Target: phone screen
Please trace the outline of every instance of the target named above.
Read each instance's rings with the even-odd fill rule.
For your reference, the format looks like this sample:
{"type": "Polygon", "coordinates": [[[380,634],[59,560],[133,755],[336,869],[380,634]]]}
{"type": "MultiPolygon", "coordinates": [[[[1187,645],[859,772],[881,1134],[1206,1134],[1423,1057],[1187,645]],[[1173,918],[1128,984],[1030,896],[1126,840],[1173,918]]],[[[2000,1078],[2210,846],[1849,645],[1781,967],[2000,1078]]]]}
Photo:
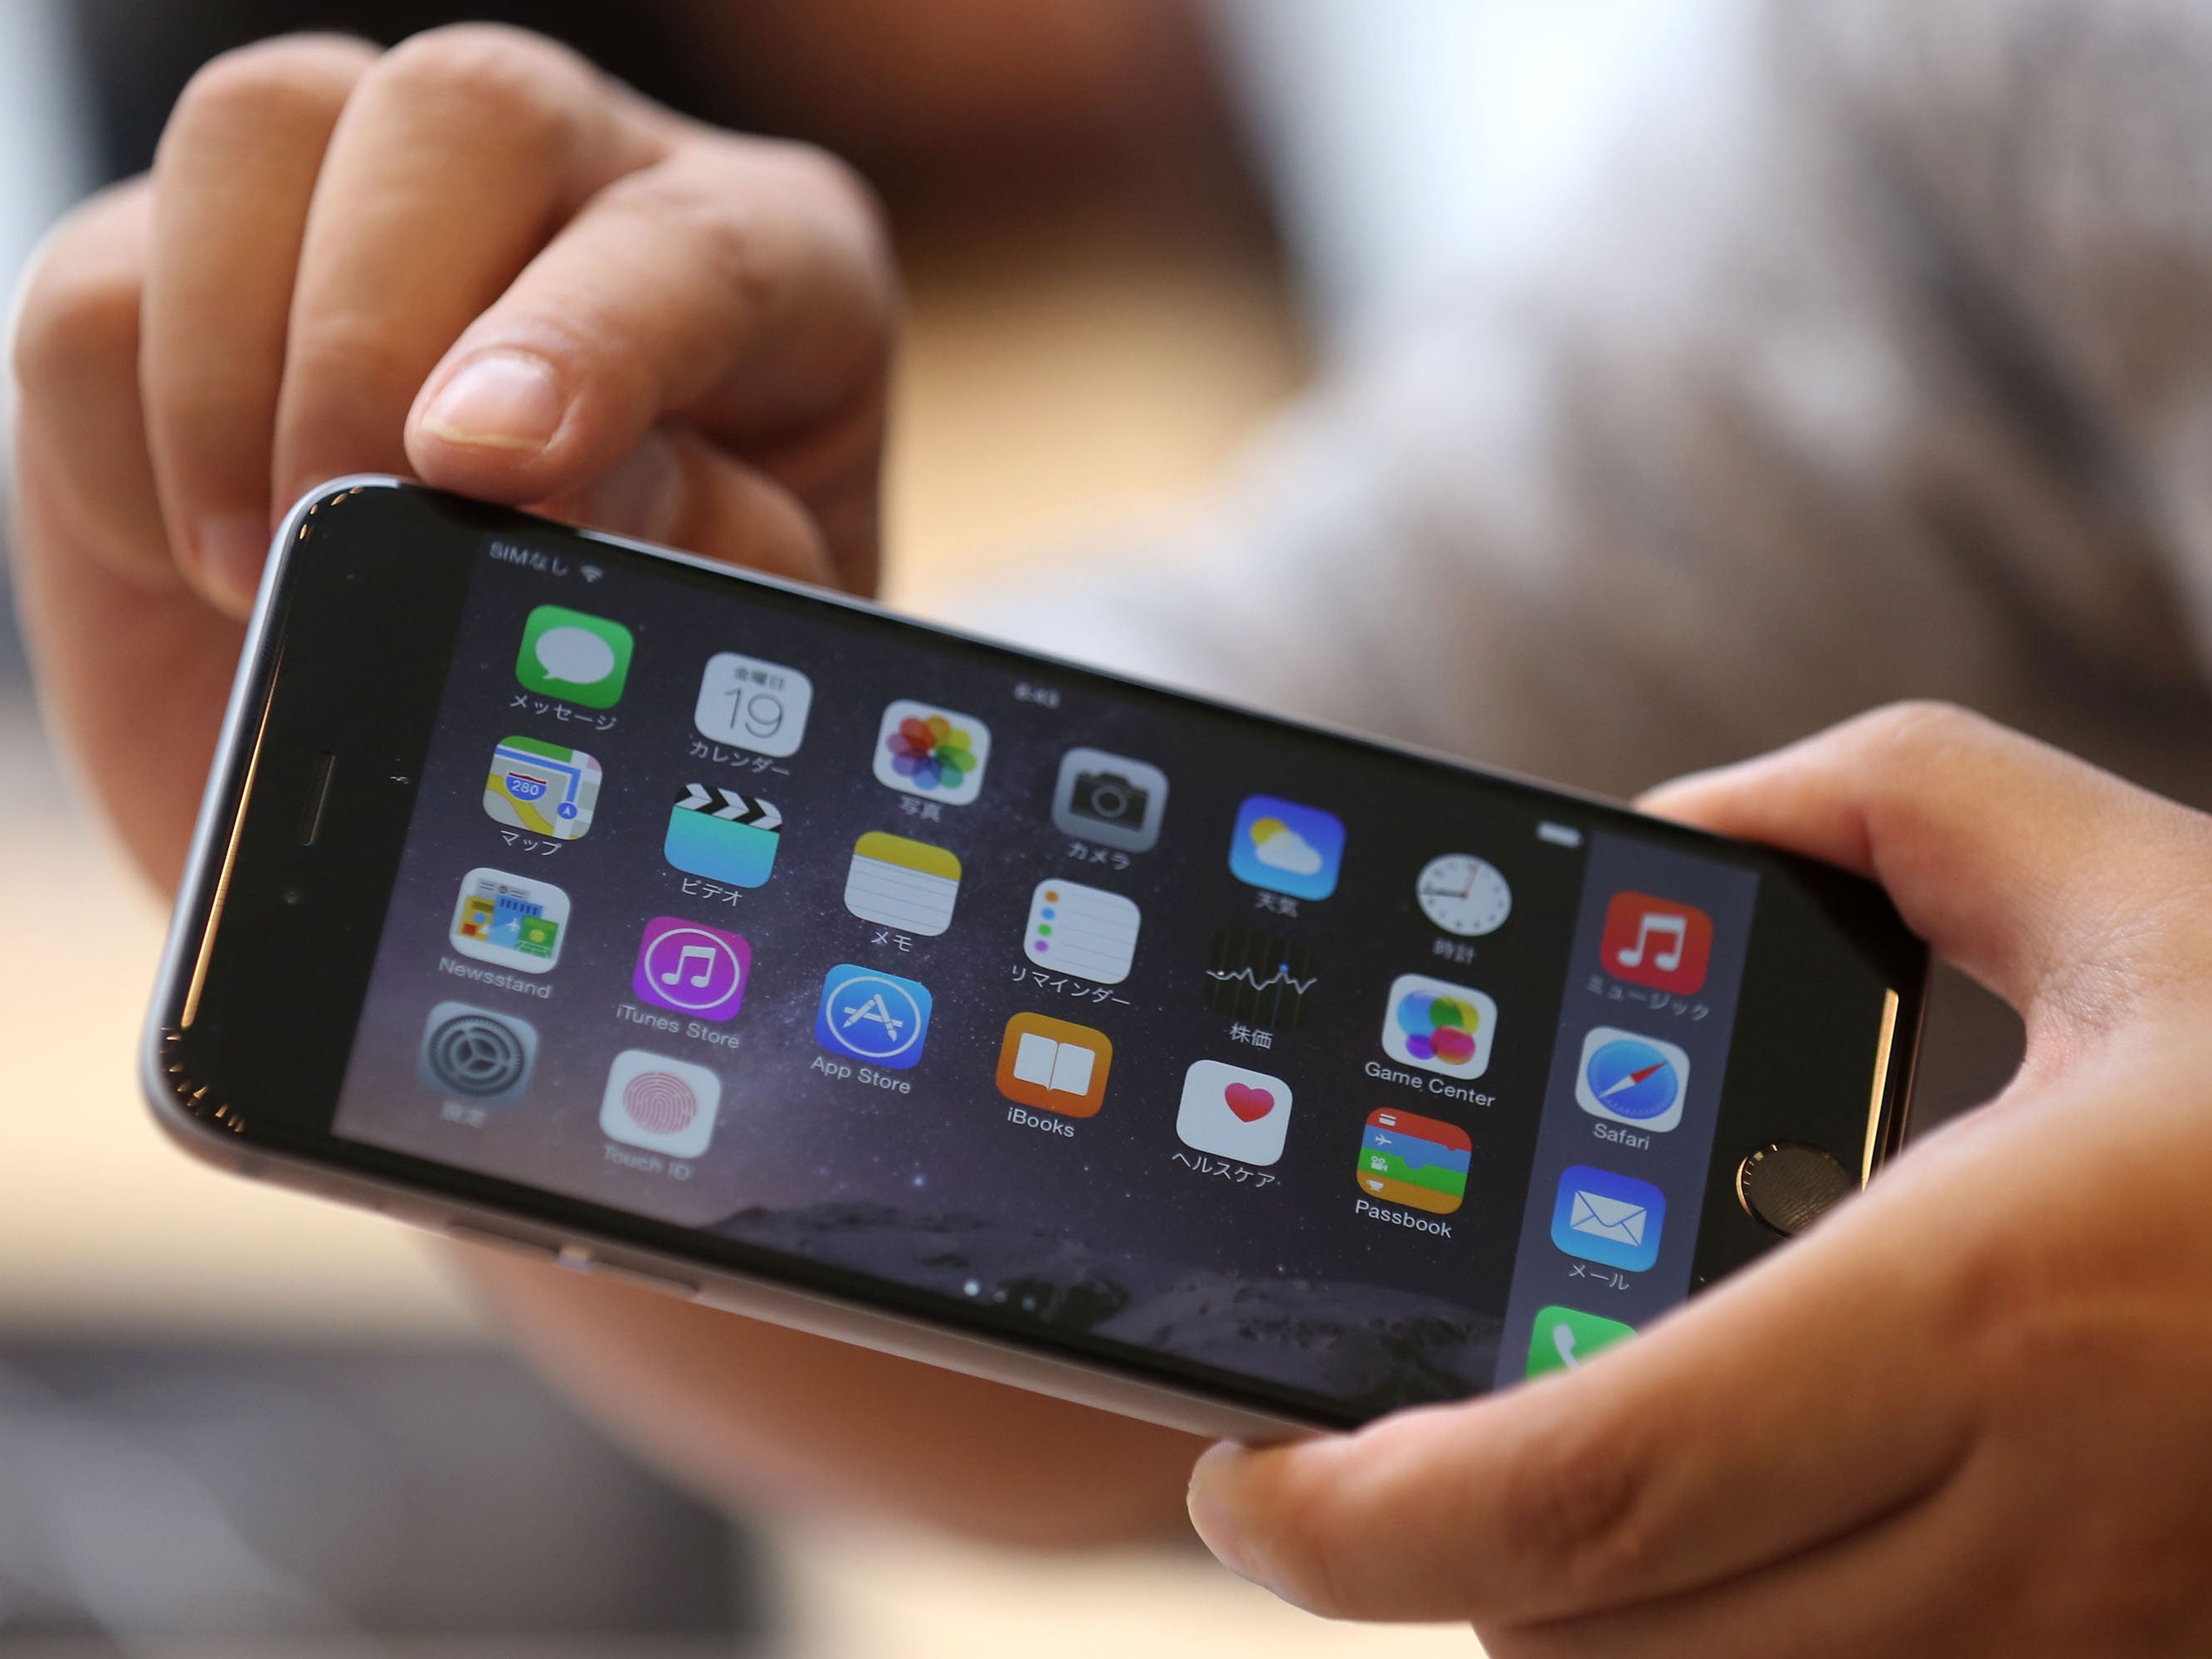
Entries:
{"type": "Polygon", "coordinates": [[[769,586],[713,580],[641,555],[488,534],[474,550],[458,634],[338,1101],[336,1135],[694,1230],[1076,1346],[1341,1420],[1577,1364],[1686,1295],[1761,875],[1750,863],[1686,850],[1613,809],[1087,673],[769,586]]]}

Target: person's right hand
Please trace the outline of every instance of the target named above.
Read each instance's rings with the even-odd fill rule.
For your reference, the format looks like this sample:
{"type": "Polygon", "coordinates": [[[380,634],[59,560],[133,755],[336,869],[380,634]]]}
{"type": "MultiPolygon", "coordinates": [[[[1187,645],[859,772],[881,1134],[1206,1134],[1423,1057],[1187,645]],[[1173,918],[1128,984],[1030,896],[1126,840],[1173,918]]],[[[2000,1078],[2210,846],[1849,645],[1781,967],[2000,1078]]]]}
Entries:
{"type": "Polygon", "coordinates": [[[49,238],[26,283],[15,335],[22,607],[50,714],[136,859],[166,890],[177,878],[272,525],[305,489],[340,473],[385,471],[788,574],[867,590],[876,567],[878,471],[897,281],[867,190],[820,152],[711,131],[653,106],[546,40],[475,25],[424,33],[387,52],[338,37],[283,38],[216,58],[191,82],[167,126],[154,170],[85,203],[49,238]]]}

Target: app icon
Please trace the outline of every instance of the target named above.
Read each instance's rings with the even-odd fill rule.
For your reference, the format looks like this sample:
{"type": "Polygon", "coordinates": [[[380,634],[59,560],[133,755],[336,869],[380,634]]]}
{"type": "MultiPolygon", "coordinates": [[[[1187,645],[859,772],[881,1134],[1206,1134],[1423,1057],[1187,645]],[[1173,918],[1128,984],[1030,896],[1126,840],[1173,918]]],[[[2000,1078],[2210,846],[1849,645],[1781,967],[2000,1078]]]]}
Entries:
{"type": "Polygon", "coordinates": [[[890,1069],[909,1069],[921,1059],[932,1008],[931,993],[921,983],[868,968],[843,963],[830,969],[825,979],[815,1029],[817,1043],[826,1051],[890,1069]]]}
{"type": "Polygon", "coordinates": [[[1590,1115],[1657,1133],[1672,1130],[1680,1121],[1689,1073],[1689,1059],[1679,1046],[1608,1027],[1598,1027],[1588,1033],[1583,1042],[1576,1091],[1578,1104],[1590,1115]]]}
{"type": "Polygon", "coordinates": [[[1546,1306],[1536,1316],[1528,1358],[1526,1376],[1532,1377],[1554,1371],[1577,1370],[1598,1352],[1636,1334],[1633,1327],[1611,1319],[1557,1306],[1546,1306]]]}
{"type": "Polygon", "coordinates": [[[746,796],[729,788],[688,783],[672,808],[664,844],[664,858],[675,869],[735,887],[758,887],[769,880],[777,851],[783,819],[776,808],[763,799],[746,796]]]}
{"type": "Polygon", "coordinates": [[[894,701],[883,711],[872,767],[878,781],[895,789],[951,805],[974,801],[981,789],[991,746],[988,727],[979,720],[911,700],[894,701]]]}
{"type": "Polygon", "coordinates": [[[1713,933],[1711,916],[1698,908],[1633,891],[1614,893],[1607,907],[1600,952],[1605,970],[1614,976],[1678,995],[1689,995],[1702,988],[1706,976],[1713,933]]]}
{"type": "Polygon", "coordinates": [[[548,973],[557,963],[571,907],[568,894],[555,885],[481,867],[469,872],[460,884],[448,935],[454,948],[465,956],[531,973],[548,973]]]}
{"type": "Polygon", "coordinates": [[[1496,931],[1509,917],[1511,906],[1511,890],[1501,872],[1491,863],[1471,854],[1441,854],[1425,866],[1417,879],[1416,897],[1423,914],[1442,931],[1464,937],[1479,937],[1496,931]]]}
{"type": "Polygon", "coordinates": [[[430,1010],[418,1051],[417,1079],[428,1089],[447,1098],[487,1107],[509,1107],[521,1099],[527,1087],[538,1047],[537,1031],[526,1020],[446,1000],[430,1010]]]}
{"type": "Polygon", "coordinates": [[[706,665],[695,707],[695,725],[701,733],[714,740],[769,757],[787,757],[800,748],[813,695],[810,678],[794,669],[732,651],[714,655],[706,665]]]}
{"type": "Polygon", "coordinates": [[[1068,835],[1130,852],[1147,851],[1157,842],[1168,794],[1168,780],[1164,771],[1145,763],[1092,748],[1070,749],[1061,758],[1051,809],[1055,826],[1068,835]]]}
{"type": "Polygon", "coordinates": [[[1464,1131],[1450,1123],[1393,1109],[1382,1109],[1369,1114],[1355,1171],[1358,1186],[1372,1197],[1439,1214],[1453,1213],[1463,1202],[1471,1157],[1471,1140],[1464,1131]]]}
{"type": "Polygon", "coordinates": [[[649,922],[643,932],[633,972],[633,990],[639,998],[652,1004],[713,1022],[726,1020],[738,1012],[750,975],[752,957],[748,941],[738,934],[665,915],[649,922]]]}
{"type": "Polygon", "coordinates": [[[619,623],[553,605],[536,606],[527,618],[516,664],[516,678],[529,690],[589,708],[606,709],[619,701],[623,690],[633,648],[631,630],[619,623]]]}
{"type": "Polygon", "coordinates": [[[559,840],[580,839],[590,829],[603,771],[595,758],[584,752],[520,736],[505,738],[495,749],[485,787],[484,807],[490,818],[537,835],[559,840]]]}
{"type": "Polygon", "coordinates": [[[1231,872],[1246,884],[1300,898],[1318,900],[1328,897],[1336,887],[1345,841],[1343,823],[1329,812],[1267,795],[1248,797],[1240,806],[1229,859],[1231,872]]]}
{"type": "Polygon", "coordinates": [[[717,1074],[702,1066],[630,1048],[617,1055],[607,1080],[599,1117],[600,1132],[610,1139],[682,1159],[698,1158],[709,1145],[718,1111],[721,1088],[717,1074]]]}
{"type": "Polygon", "coordinates": [[[933,937],[944,933],[951,925],[963,870],[957,856],[945,849],[883,831],[861,835],[854,846],[844,894],[846,907],[855,916],[912,934],[933,937]]]}
{"type": "Polygon", "coordinates": [[[1308,999],[1319,981],[1318,960],[1310,950],[1261,932],[1231,925],[1216,931],[1209,951],[1203,988],[1204,1004],[1211,1010],[1240,1022],[1273,1030],[1296,1030],[1303,1021],[1308,999]]]}
{"type": "Polygon", "coordinates": [[[1140,921],[1139,907],[1125,896],[1066,881],[1047,880],[1034,889],[1025,937],[1027,957],[1040,966],[1108,985],[1121,983],[1130,971],[1140,921]]]}
{"type": "Polygon", "coordinates": [[[1486,993],[1413,974],[1395,978],[1389,992],[1381,1041],[1389,1057],[1426,1070],[1462,1079],[1480,1078],[1489,1066],[1498,1018],[1495,1002],[1486,993]]]}
{"type": "Polygon", "coordinates": [[[1018,1103],[1074,1117],[1089,1117],[1100,1110],[1112,1058],[1112,1045],[1103,1031],[1036,1013],[1018,1013],[1007,1022],[995,1075],[1000,1094],[1018,1103]]]}
{"type": "Polygon", "coordinates": [[[1183,1143],[1194,1150],[1255,1165],[1271,1165],[1282,1156],[1292,1103],[1290,1087],[1279,1079],[1222,1062],[1202,1060],[1192,1065],[1186,1074],[1177,1121],[1177,1133],[1183,1143]]]}
{"type": "Polygon", "coordinates": [[[1554,1245],[1569,1255],[1630,1272],[1646,1271],[1656,1261],[1666,1207],[1663,1194],[1650,1183],[1581,1164],[1565,1170],[1558,1187],[1551,1231],[1554,1245]]]}

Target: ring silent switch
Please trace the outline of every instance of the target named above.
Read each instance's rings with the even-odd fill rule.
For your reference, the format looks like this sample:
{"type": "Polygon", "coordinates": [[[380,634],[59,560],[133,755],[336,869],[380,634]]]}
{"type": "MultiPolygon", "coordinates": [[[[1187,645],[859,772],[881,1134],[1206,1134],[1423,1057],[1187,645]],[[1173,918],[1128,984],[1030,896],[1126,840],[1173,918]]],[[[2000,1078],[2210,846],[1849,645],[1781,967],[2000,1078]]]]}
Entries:
{"type": "Polygon", "coordinates": [[[1783,1235],[1794,1235],[1805,1230],[1856,1188],[1856,1182],[1841,1162],[1823,1150],[1802,1144],[1774,1143],[1753,1152],[1742,1160],[1736,1173],[1736,1192],[1744,1210],[1755,1219],[1783,1235]]]}

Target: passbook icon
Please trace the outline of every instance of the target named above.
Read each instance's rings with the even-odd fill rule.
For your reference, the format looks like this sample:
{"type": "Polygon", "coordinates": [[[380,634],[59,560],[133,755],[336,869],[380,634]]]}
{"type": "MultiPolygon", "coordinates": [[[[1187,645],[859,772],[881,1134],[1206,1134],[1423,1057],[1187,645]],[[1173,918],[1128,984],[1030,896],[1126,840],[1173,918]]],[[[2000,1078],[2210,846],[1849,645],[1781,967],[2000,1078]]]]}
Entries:
{"type": "Polygon", "coordinates": [[[946,849],[882,831],[862,835],[854,845],[844,896],[848,909],[857,917],[908,933],[932,937],[944,933],[951,925],[963,871],[958,857],[946,849]]]}
{"type": "Polygon", "coordinates": [[[1554,1245],[1571,1255],[1631,1272],[1646,1271],[1656,1261],[1663,1225],[1666,1200],[1659,1188],[1647,1182],[1588,1166],[1575,1165],[1564,1171],[1558,1188],[1551,1231],[1554,1245]]]}

